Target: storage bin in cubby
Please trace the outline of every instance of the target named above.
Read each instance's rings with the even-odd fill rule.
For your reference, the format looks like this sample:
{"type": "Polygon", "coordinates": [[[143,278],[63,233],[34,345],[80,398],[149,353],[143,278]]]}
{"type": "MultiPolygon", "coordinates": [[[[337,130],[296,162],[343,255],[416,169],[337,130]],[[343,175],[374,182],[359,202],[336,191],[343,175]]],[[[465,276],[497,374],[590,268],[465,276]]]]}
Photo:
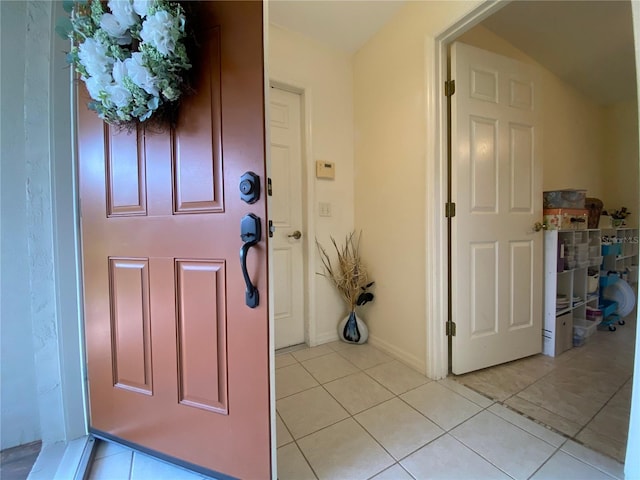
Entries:
{"type": "Polygon", "coordinates": [[[602,247],[602,254],[603,256],[612,255],[620,255],[622,252],[621,244],[617,243],[612,243],[614,244],[603,244],[602,247]]]}
{"type": "Polygon", "coordinates": [[[580,318],[574,318],[573,323],[573,346],[579,346],[583,345],[590,336],[596,331],[597,327],[597,323],[595,322],[580,318]]]}

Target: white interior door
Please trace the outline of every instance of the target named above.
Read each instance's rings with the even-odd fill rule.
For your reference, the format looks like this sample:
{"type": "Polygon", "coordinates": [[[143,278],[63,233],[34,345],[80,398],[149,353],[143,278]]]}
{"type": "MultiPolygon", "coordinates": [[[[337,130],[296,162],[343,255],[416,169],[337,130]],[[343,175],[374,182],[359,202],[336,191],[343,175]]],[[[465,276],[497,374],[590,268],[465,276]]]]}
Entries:
{"type": "Polygon", "coordinates": [[[534,223],[542,220],[542,188],[541,183],[539,86],[533,66],[460,43],[453,43],[451,51],[451,78],[455,80],[455,93],[452,98],[452,196],[457,211],[452,223],[452,313],[457,332],[453,338],[452,367],[456,375],[513,360],[541,352],[542,340],[542,258],[543,234],[533,230],[534,223]]]}
{"type": "Polygon", "coordinates": [[[275,342],[276,349],[304,342],[303,235],[302,198],[301,113],[301,95],[271,87],[270,92],[271,164],[272,193],[270,215],[275,231],[272,241],[273,249],[274,283],[275,342]]]}

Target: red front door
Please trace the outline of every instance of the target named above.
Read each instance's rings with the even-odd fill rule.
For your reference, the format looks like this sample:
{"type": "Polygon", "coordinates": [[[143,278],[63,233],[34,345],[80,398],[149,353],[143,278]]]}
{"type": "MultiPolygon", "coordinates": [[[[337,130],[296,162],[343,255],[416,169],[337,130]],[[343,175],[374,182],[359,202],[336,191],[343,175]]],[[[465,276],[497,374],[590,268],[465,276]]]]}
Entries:
{"type": "Polygon", "coordinates": [[[82,88],[78,104],[78,134],[86,339],[89,379],[91,429],[96,435],[116,440],[200,470],[249,479],[264,479],[270,476],[269,370],[266,235],[247,253],[247,274],[261,294],[257,308],[246,306],[245,281],[240,267],[241,221],[250,212],[259,218],[265,231],[266,203],[264,195],[254,204],[242,202],[238,185],[245,171],[256,172],[264,188],[265,172],[262,3],[258,2],[200,2],[191,6],[198,46],[191,58],[194,66],[194,93],[183,98],[176,129],[161,131],[149,128],[129,133],[107,126],[86,108],[87,97],[82,88]]]}

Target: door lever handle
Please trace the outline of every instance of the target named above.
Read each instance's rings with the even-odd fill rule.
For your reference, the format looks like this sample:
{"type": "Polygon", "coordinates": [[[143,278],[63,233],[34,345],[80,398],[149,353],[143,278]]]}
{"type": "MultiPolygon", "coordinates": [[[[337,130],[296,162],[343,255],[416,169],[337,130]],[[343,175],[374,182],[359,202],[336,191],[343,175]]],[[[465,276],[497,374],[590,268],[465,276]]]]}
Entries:
{"type": "Polygon", "coordinates": [[[298,240],[302,237],[302,233],[300,231],[296,230],[291,234],[288,235],[288,238],[293,238],[297,240],[298,240]]]}
{"type": "Polygon", "coordinates": [[[240,250],[240,263],[246,287],[245,296],[246,305],[251,308],[256,308],[259,304],[259,292],[256,286],[252,283],[247,270],[247,256],[249,249],[260,241],[261,237],[261,222],[259,217],[251,213],[244,216],[241,221],[241,238],[244,243],[240,250]]]}

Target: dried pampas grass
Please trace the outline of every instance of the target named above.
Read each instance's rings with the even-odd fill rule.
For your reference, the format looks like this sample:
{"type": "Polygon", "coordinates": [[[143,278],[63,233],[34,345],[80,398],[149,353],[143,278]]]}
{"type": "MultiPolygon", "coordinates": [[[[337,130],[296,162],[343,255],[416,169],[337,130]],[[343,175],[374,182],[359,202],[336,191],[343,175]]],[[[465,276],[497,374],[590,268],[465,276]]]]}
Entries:
{"type": "Polygon", "coordinates": [[[344,245],[339,246],[334,238],[330,237],[333,245],[337,254],[337,259],[335,263],[331,261],[331,259],[322,245],[316,239],[316,244],[319,251],[321,259],[327,273],[325,276],[330,278],[352,311],[354,311],[360,296],[372,283],[368,283],[368,275],[366,269],[362,263],[359,253],[360,233],[356,236],[355,232],[351,232],[346,236],[344,245]]]}

